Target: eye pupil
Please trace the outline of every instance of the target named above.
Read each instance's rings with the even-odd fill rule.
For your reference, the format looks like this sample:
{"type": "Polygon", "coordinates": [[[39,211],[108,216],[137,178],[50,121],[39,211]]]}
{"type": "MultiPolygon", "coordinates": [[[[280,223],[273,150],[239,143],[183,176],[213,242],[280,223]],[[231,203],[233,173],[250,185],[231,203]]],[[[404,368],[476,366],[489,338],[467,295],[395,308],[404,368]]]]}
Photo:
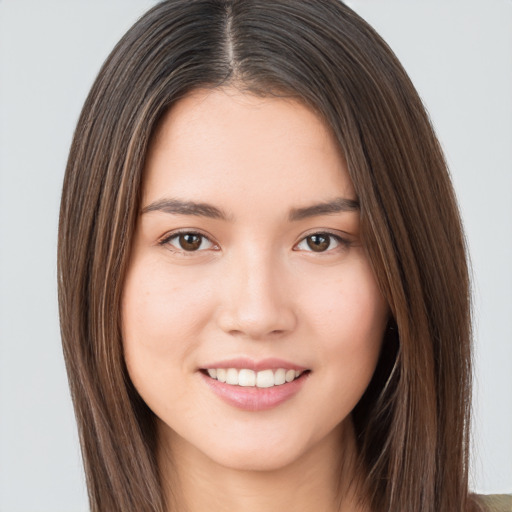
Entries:
{"type": "Polygon", "coordinates": [[[191,233],[185,233],[179,235],[179,243],[182,248],[187,251],[194,251],[198,249],[201,245],[202,237],[199,235],[191,233]]]}
{"type": "Polygon", "coordinates": [[[319,252],[325,251],[329,247],[330,243],[329,237],[321,234],[314,234],[316,235],[311,235],[307,237],[307,242],[308,246],[312,251],[319,252]]]}

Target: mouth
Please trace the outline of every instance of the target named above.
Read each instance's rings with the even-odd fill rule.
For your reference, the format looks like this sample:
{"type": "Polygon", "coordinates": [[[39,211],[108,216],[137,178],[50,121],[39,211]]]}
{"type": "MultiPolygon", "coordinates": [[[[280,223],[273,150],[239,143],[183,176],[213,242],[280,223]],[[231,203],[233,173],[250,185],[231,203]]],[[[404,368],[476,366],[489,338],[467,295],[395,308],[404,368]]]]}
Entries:
{"type": "Polygon", "coordinates": [[[273,358],[256,362],[243,358],[211,364],[198,370],[203,381],[211,391],[227,404],[241,410],[256,412],[272,409],[291,399],[299,393],[309,379],[312,370],[273,358]]]}
{"type": "Polygon", "coordinates": [[[309,370],[299,370],[287,368],[265,369],[258,371],[246,368],[206,368],[199,370],[206,376],[219,382],[229,385],[250,388],[270,388],[287,384],[295,381],[311,371],[309,370]]]}

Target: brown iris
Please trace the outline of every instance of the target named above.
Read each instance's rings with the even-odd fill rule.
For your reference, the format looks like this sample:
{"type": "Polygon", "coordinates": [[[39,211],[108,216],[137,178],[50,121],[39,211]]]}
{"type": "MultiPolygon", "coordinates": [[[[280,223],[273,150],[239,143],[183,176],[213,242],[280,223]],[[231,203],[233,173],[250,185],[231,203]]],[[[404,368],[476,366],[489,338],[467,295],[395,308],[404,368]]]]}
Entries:
{"type": "Polygon", "coordinates": [[[179,235],[179,243],[180,247],[186,251],[196,251],[201,245],[202,240],[202,236],[197,234],[191,233],[184,233],[179,235]]]}
{"type": "Polygon", "coordinates": [[[328,249],[330,242],[330,236],[323,234],[315,234],[307,237],[307,244],[309,248],[313,251],[318,252],[322,252],[328,249]]]}

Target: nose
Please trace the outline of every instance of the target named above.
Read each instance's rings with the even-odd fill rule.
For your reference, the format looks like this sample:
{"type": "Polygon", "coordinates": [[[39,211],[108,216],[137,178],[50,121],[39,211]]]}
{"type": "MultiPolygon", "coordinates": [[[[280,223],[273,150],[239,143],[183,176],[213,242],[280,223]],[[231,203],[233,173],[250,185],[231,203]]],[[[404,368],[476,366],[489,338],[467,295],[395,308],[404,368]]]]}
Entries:
{"type": "Polygon", "coordinates": [[[269,253],[258,254],[253,253],[231,260],[227,265],[227,272],[223,278],[222,299],[218,316],[218,325],[224,331],[232,335],[253,339],[266,339],[284,335],[294,330],[297,322],[297,317],[286,271],[269,253]]]}

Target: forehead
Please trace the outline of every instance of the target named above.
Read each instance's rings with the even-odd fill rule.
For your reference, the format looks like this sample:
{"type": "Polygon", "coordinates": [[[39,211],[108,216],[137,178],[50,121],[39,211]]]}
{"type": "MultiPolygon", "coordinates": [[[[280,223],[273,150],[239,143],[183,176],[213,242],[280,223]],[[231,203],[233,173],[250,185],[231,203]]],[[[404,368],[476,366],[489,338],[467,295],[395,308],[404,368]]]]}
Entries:
{"type": "Polygon", "coordinates": [[[210,202],[214,199],[236,206],[236,200],[253,201],[253,205],[263,204],[276,199],[281,203],[304,203],[310,200],[323,200],[338,196],[356,199],[347,171],[344,158],[330,130],[318,115],[298,101],[286,98],[261,97],[243,93],[231,88],[218,88],[211,90],[197,90],[175,104],[162,120],[150,147],[145,172],[143,201],[146,203],[167,196],[210,202]]]}

